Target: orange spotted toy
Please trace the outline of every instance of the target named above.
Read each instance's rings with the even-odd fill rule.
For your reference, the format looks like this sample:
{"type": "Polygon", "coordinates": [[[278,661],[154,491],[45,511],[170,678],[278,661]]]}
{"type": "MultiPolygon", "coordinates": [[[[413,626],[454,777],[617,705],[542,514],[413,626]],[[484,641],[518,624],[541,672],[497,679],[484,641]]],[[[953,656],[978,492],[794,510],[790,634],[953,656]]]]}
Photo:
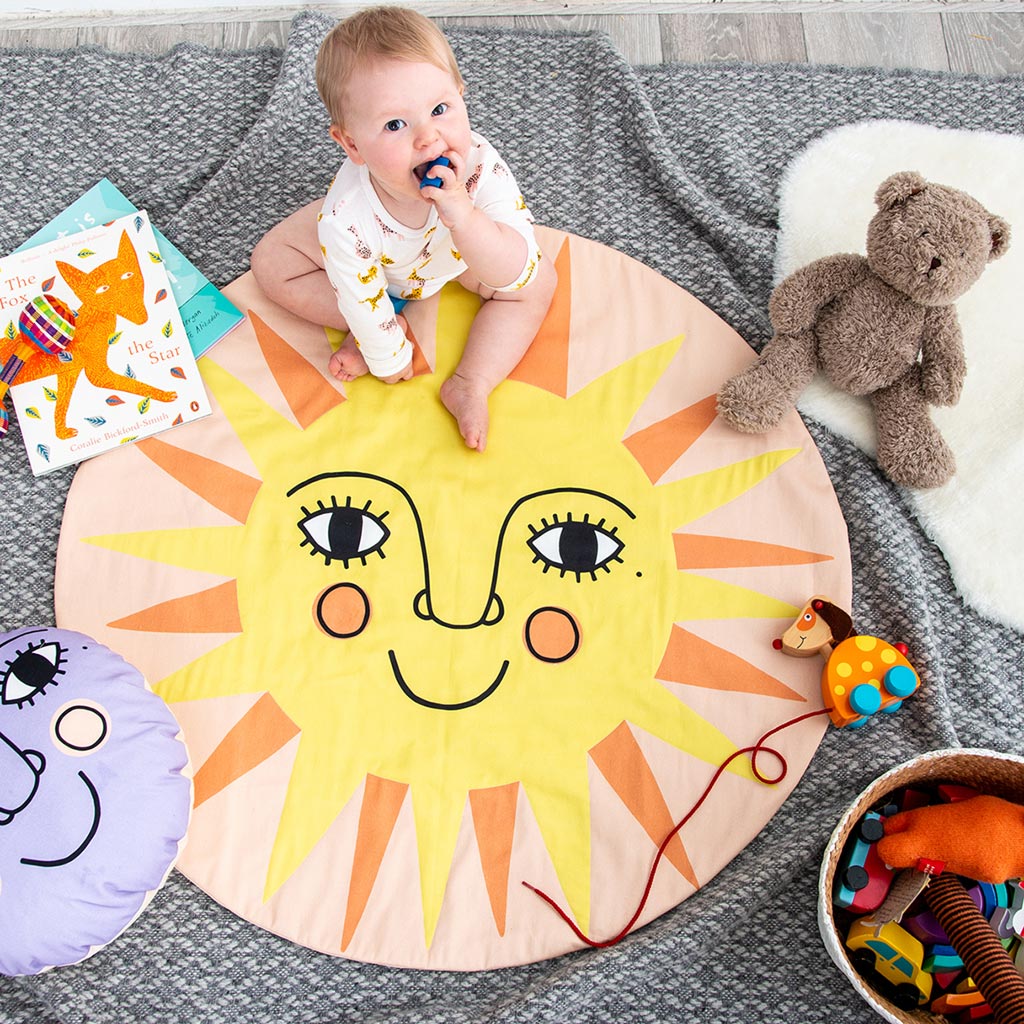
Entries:
{"type": "Polygon", "coordinates": [[[808,657],[820,653],[826,660],[821,679],[823,700],[833,723],[839,727],[863,725],[876,711],[893,712],[920,686],[919,676],[906,657],[907,649],[903,644],[892,645],[874,636],[855,634],[850,615],[824,597],[814,596],[782,637],[772,642],[775,648],[795,657],[808,657]]]}

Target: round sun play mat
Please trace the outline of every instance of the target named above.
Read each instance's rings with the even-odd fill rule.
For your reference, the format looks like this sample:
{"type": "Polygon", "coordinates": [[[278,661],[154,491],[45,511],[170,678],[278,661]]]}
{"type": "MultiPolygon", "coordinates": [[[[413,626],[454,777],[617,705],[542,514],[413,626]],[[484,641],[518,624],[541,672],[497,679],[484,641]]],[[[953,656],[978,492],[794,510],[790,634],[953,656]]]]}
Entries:
{"type": "MultiPolygon", "coordinates": [[[[323,332],[270,304],[247,274],[225,291],[250,316],[199,363],[215,404],[213,416],[94,460],[81,468],[69,494],[57,560],[58,620],[99,637],[141,667],[181,721],[195,768],[195,813],[180,870],[214,898],[252,922],[319,951],[394,966],[476,970],[543,959],[581,946],[562,918],[524,882],[549,895],[586,934],[600,941],[620,932],[638,905],[659,845],[698,799],[723,760],[776,726],[821,707],[818,660],[784,657],[771,644],[814,592],[850,604],[850,560],[845,525],[820,456],[795,411],[768,436],[738,435],[715,418],[716,389],[753,357],[743,340],[688,293],[630,258],[592,242],[542,228],[538,236],[560,274],[557,296],[534,345],[492,399],[487,452],[468,451],[436,394],[460,355],[479,300],[456,284],[405,309],[417,346],[414,379],[390,387],[365,376],[346,386],[325,376],[330,348],[323,332]]],[[[735,759],[666,850],[638,926],[671,908],[703,885],[757,834],[798,780],[819,743],[827,719],[818,715],[772,737],[790,770],[776,786],[756,780],[746,755],[735,759]]]]}

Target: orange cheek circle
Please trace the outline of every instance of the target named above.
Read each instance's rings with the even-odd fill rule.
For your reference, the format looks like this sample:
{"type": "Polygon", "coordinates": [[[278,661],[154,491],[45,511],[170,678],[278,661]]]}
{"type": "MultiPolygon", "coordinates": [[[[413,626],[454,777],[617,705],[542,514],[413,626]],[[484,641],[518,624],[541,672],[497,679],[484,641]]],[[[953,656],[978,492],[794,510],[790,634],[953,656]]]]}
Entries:
{"type": "Polygon", "coordinates": [[[370,617],[370,607],[368,599],[364,591],[353,583],[339,583],[328,588],[319,595],[314,608],[314,617],[319,627],[330,636],[338,638],[349,638],[357,636],[365,629],[370,617]]]}
{"type": "Polygon", "coordinates": [[[539,660],[551,663],[565,662],[577,652],[580,642],[580,630],[576,619],[569,613],[561,609],[550,607],[536,609],[529,617],[524,628],[524,641],[531,654],[539,660]]]}

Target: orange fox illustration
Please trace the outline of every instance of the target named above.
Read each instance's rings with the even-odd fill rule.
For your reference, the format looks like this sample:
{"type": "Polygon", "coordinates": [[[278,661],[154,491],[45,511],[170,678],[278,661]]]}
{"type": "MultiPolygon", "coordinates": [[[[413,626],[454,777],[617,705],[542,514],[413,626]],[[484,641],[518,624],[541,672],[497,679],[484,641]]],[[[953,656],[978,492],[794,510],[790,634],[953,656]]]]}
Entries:
{"type": "MultiPolygon", "coordinates": [[[[57,375],[57,396],[54,416],[56,436],[61,439],[73,438],[79,431],[67,425],[66,418],[74,388],[81,373],[98,389],[126,392],[162,402],[175,401],[178,393],[157,388],[110,369],[108,362],[109,341],[114,333],[119,315],[138,325],[146,323],[148,315],[144,300],[144,279],[139,266],[137,254],[126,231],[121,237],[116,257],[88,272],[58,260],[55,267],[81,303],[75,319],[73,340],[61,357],[43,352],[27,363],[18,375],[17,383],[57,375]]],[[[0,345],[0,366],[18,343],[14,341],[0,345]]]]}

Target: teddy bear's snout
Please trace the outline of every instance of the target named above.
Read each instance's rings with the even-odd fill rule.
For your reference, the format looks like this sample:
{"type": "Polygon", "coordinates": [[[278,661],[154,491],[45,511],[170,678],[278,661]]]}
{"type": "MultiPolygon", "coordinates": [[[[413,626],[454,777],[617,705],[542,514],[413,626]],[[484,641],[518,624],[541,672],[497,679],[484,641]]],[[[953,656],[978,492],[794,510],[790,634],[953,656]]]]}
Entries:
{"type": "Polygon", "coordinates": [[[934,256],[931,260],[929,268],[929,271],[933,271],[936,270],[942,266],[942,259],[938,256],[934,256]]]}

